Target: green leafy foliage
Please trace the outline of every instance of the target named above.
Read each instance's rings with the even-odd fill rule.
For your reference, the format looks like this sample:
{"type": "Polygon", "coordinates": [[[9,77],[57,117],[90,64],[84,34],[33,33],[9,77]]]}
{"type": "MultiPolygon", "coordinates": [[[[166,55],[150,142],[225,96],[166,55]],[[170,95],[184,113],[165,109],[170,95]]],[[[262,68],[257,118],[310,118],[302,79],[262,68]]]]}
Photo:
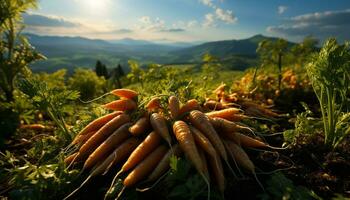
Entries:
{"type": "Polygon", "coordinates": [[[67,139],[71,137],[66,126],[64,118],[65,114],[72,109],[70,102],[79,98],[79,92],[77,91],[62,89],[54,87],[49,87],[46,83],[34,78],[31,79],[21,79],[18,86],[21,91],[29,97],[32,103],[37,109],[42,110],[47,113],[50,117],[56,124],[65,134],[64,135],[67,139]]]}
{"type": "Polygon", "coordinates": [[[106,79],[108,79],[109,75],[108,76],[108,71],[106,65],[104,64],[99,60],[98,59],[95,66],[95,70],[96,74],[100,77],[102,76],[106,79]]]}
{"type": "Polygon", "coordinates": [[[193,84],[192,79],[187,75],[193,73],[193,67],[171,67],[155,64],[151,64],[147,66],[147,69],[141,69],[137,63],[133,61],[130,61],[131,71],[127,76],[134,84],[141,84],[141,88],[137,89],[143,94],[141,95],[149,97],[157,94],[163,96],[176,95],[184,102],[189,99],[193,98],[198,97],[198,90],[196,91],[193,84]]]}
{"type": "Polygon", "coordinates": [[[20,124],[19,113],[14,111],[13,108],[13,103],[8,103],[0,102],[0,130],[2,130],[1,134],[0,135],[0,149],[2,149],[4,147],[5,139],[9,138],[16,130],[19,124],[20,124]]]}
{"type": "Polygon", "coordinates": [[[140,83],[143,88],[143,84],[145,77],[144,79],[145,72],[140,68],[139,64],[135,61],[130,60],[129,62],[130,72],[127,76],[127,78],[131,80],[132,83],[140,83]]]}
{"type": "MultiPolygon", "coordinates": [[[[191,164],[185,159],[177,158],[176,156],[172,156],[170,160],[170,164],[171,168],[170,174],[165,178],[164,183],[165,187],[169,188],[169,192],[167,195],[167,199],[206,199],[207,193],[207,186],[205,182],[201,176],[197,173],[192,174],[191,164]]],[[[211,199],[221,199],[220,195],[218,193],[211,191],[211,199]]]]}
{"type": "Polygon", "coordinates": [[[14,82],[16,77],[20,74],[25,76],[29,74],[30,71],[28,67],[28,64],[36,60],[42,59],[45,57],[35,51],[26,38],[20,35],[21,31],[23,27],[21,14],[27,10],[31,8],[35,8],[36,4],[36,0],[4,0],[0,2],[1,13],[0,22],[0,88],[5,94],[5,96],[0,96],[3,100],[9,102],[13,100],[14,82]]]}
{"type": "Polygon", "coordinates": [[[298,114],[297,114],[295,122],[295,129],[292,129],[284,131],[283,134],[285,142],[295,144],[299,135],[308,135],[310,136],[316,133],[317,133],[318,130],[322,129],[322,122],[321,122],[316,118],[315,118],[313,113],[309,108],[306,103],[302,102],[301,103],[305,110],[306,111],[298,114]]]}
{"type": "MultiPolygon", "coordinates": [[[[278,76],[278,87],[280,88],[281,84],[282,74],[282,59],[285,55],[287,52],[288,42],[285,40],[280,38],[275,41],[268,40],[264,40],[260,42],[256,51],[259,54],[262,65],[263,66],[269,65],[270,64],[277,65],[279,71],[278,76]]],[[[258,67],[257,69],[256,67],[256,73],[257,71],[258,67]]]]}
{"type": "Polygon", "coordinates": [[[73,75],[68,80],[68,87],[71,89],[79,91],[81,96],[81,99],[86,100],[91,99],[95,97],[104,93],[106,88],[106,80],[102,77],[97,76],[96,73],[91,70],[87,69],[77,68],[79,69],[76,69],[73,75]]]}
{"type": "MultiPolygon", "coordinates": [[[[0,153],[0,181],[7,180],[8,187],[10,188],[9,197],[12,199],[19,199],[23,200],[25,199],[32,200],[37,199],[62,198],[68,188],[69,184],[73,178],[77,177],[79,171],[75,170],[69,171],[63,162],[62,158],[52,160],[53,155],[47,155],[47,151],[41,151],[39,160],[44,157],[52,158],[38,165],[38,159],[34,159],[39,155],[28,155],[27,158],[21,156],[17,156],[8,151],[4,153],[0,153]],[[7,177],[2,176],[6,173],[7,177]]],[[[55,145],[46,142],[46,148],[49,149],[54,150],[55,145]]]]}
{"type": "Polygon", "coordinates": [[[40,72],[42,73],[33,74],[33,75],[38,81],[45,82],[47,85],[47,87],[52,88],[66,89],[66,82],[67,70],[65,69],[60,69],[55,72],[51,73],[46,73],[40,72]]]}
{"type": "Polygon", "coordinates": [[[337,129],[339,127],[344,125],[337,125],[342,115],[343,110],[348,106],[348,100],[350,81],[350,43],[346,43],[343,45],[339,45],[335,39],[333,38],[327,40],[319,53],[314,55],[307,68],[307,72],[320,105],[324,127],[325,139],[325,144],[336,147],[348,132],[343,132],[337,129]]]}
{"type": "Polygon", "coordinates": [[[291,59],[293,59],[295,63],[301,66],[302,66],[307,62],[308,62],[312,53],[316,52],[317,48],[316,47],[318,43],[318,40],[310,36],[308,36],[304,38],[302,42],[295,45],[291,48],[291,59]]]}
{"type": "Polygon", "coordinates": [[[276,173],[271,176],[271,177],[267,182],[266,191],[264,194],[260,195],[260,198],[264,200],[273,199],[293,200],[308,199],[320,199],[314,192],[310,191],[306,188],[302,186],[298,186],[294,185],[292,181],[286,177],[281,173],[276,173]]]}
{"type": "Polygon", "coordinates": [[[219,74],[220,70],[221,72],[222,67],[220,63],[218,58],[208,53],[207,53],[203,55],[203,59],[202,60],[204,64],[202,66],[202,72],[204,81],[211,81],[214,79],[218,78],[219,74]]]}
{"type": "Polygon", "coordinates": [[[121,88],[123,87],[122,80],[123,76],[125,76],[125,73],[121,65],[119,64],[118,63],[117,67],[113,68],[110,73],[109,78],[109,80],[108,80],[110,84],[111,84],[113,88],[121,88]]]}

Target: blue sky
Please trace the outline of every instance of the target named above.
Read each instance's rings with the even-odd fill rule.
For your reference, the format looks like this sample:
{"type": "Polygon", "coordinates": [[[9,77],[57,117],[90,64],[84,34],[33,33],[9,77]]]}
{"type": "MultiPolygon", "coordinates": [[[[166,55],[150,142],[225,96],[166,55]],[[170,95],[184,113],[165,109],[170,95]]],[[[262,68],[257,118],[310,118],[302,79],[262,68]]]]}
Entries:
{"type": "Polygon", "coordinates": [[[327,37],[334,36],[341,40],[350,39],[350,1],[346,0],[227,0],[39,0],[39,9],[31,11],[23,17],[27,25],[26,32],[47,35],[81,36],[85,37],[112,40],[126,38],[149,40],[161,42],[169,42],[180,41],[184,42],[201,41],[208,41],[247,38],[256,34],[282,37],[296,42],[308,35],[312,35],[322,40],[327,37]]]}

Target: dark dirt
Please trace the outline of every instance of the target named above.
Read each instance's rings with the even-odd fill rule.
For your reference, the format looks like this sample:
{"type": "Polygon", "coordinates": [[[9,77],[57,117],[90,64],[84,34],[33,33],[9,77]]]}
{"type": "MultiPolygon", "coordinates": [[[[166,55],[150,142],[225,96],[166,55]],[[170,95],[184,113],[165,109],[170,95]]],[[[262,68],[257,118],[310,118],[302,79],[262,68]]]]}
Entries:
{"type": "Polygon", "coordinates": [[[350,197],[350,158],[349,137],[337,148],[333,150],[325,146],[324,143],[323,135],[319,134],[314,134],[316,135],[305,137],[298,137],[296,144],[282,151],[279,151],[279,156],[269,153],[263,153],[259,155],[257,162],[259,165],[264,164],[265,169],[268,167],[281,169],[291,167],[289,170],[283,170],[283,172],[288,178],[292,180],[295,185],[301,185],[314,191],[319,196],[325,199],[331,199],[336,194],[342,194],[343,196],[350,197]]]}

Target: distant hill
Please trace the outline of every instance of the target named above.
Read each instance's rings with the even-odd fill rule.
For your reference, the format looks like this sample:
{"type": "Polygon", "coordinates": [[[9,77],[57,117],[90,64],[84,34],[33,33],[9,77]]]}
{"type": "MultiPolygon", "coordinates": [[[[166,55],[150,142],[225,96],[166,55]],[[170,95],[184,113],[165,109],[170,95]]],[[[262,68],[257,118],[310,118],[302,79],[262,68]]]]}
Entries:
{"type": "Polygon", "coordinates": [[[65,55],[71,52],[76,53],[89,53],[95,51],[101,51],[107,53],[120,53],[124,54],[137,53],[147,53],[148,50],[152,50],[153,54],[155,52],[171,51],[179,48],[169,45],[157,44],[145,41],[140,41],[129,39],[124,39],[119,41],[119,43],[116,41],[112,42],[103,40],[95,39],[91,39],[80,37],[53,36],[42,36],[31,34],[26,34],[30,41],[32,45],[36,46],[38,50],[48,56],[53,55],[65,55]]]}
{"type": "Polygon", "coordinates": [[[189,47],[204,43],[205,42],[177,42],[164,40],[156,41],[140,40],[129,38],[122,38],[124,39],[112,40],[108,40],[108,42],[115,44],[121,44],[125,45],[134,46],[158,45],[172,47],[182,48],[189,47]]]}
{"type": "Polygon", "coordinates": [[[256,56],[256,50],[258,46],[259,42],[260,42],[266,39],[269,40],[276,40],[277,38],[262,36],[264,35],[256,35],[247,39],[237,40],[227,40],[210,42],[204,43],[200,45],[195,46],[179,50],[173,52],[173,55],[177,56],[179,60],[188,60],[193,61],[200,60],[205,53],[209,53],[220,58],[224,58],[229,57],[233,55],[241,55],[253,57],[256,56]]]}
{"type": "Polygon", "coordinates": [[[109,42],[116,44],[130,45],[134,46],[141,45],[152,45],[155,43],[145,40],[137,40],[130,38],[122,38],[124,39],[114,40],[109,40],[109,42]]]}
{"type": "Polygon", "coordinates": [[[52,72],[62,68],[66,68],[71,72],[73,68],[80,67],[86,67],[90,68],[94,67],[96,60],[100,60],[109,67],[113,67],[120,63],[126,65],[127,61],[130,59],[138,60],[144,62],[154,62],[161,63],[165,60],[169,59],[168,52],[180,49],[180,47],[160,44],[135,42],[131,44],[113,43],[108,41],[91,39],[80,37],[47,36],[41,36],[33,34],[26,34],[31,44],[41,53],[45,55],[48,59],[44,61],[38,61],[31,66],[34,71],[43,71],[52,72]]]}
{"type": "Polygon", "coordinates": [[[259,34],[246,39],[238,40],[228,40],[209,42],[188,47],[192,43],[172,43],[160,44],[155,42],[143,40],[136,40],[128,38],[120,40],[109,41],[92,39],[80,37],[42,36],[31,34],[26,34],[31,44],[40,52],[45,55],[48,59],[44,61],[37,62],[31,67],[35,71],[44,71],[51,72],[61,68],[67,68],[70,72],[77,67],[85,67],[92,68],[95,66],[96,60],[100,60],[109,67],[114,67],[120,63],[127,69],[127,61],[131,59],[136,60],[143,64],[150,63],[158,63],[162,64],[177,63],[196,63],[201,62],[202,56],[207,52],[219,58],[232,69],[244,69],[255,64],[257,60],[256,51],[259,42],[265,39],[274,40],[278,38],[268,37],[259,34]]]}

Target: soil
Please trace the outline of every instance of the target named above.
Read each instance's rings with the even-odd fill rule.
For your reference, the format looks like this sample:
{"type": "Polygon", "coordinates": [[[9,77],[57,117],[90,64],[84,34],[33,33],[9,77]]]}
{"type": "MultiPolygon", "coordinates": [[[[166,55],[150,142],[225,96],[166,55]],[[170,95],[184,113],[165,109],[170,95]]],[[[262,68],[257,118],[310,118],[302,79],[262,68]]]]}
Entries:
{"type": "Polygon", "coordinates": [[[259,166],[263,166],[264,170],[279,169],[289,169],[281,171],[286,177],[293,181],[294,184],[303,186],[315,192],[320,197],[324,199],[331,199],[337,194],[341,194],[345,197],[350,197],[350,138],[345,139],[344,142],[335,149],[327,148],[324,144],[324,139],[322,134],[318,133],[310,137],[299,136],[295,144],[275,154],[267,152],[261,153],[254,162],[259,166]]]}

